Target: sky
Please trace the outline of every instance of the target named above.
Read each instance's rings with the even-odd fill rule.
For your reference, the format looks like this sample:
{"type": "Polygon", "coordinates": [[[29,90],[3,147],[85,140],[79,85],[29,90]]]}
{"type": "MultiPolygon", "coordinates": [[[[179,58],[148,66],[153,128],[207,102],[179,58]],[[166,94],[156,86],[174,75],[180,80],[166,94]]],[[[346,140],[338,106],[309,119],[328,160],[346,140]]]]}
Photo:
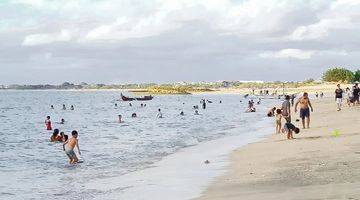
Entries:
{"type": "Polygon", "coordinates": [[[112,84],[153,82],[158,83],[188,81],[253,80],[276,81],[298,81],[310,78],[319,79],[325,70],[332,67],[345,67],[351,70],[360,69],[360,0],[181,0],[0,0],[0,84],[59,84],[67,81],[75,83],[83,82],[112,84]]]}

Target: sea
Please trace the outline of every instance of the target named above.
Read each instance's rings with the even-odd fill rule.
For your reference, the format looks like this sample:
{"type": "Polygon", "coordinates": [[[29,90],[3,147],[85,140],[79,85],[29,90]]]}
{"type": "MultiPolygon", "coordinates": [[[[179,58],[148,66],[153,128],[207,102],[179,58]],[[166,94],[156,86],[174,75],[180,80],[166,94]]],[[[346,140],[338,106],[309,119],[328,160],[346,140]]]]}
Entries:
{"type": "MultiPolygon", "coordinates": [[[[224,173],[229,162],[229,153],[237,148],[260,140],[274,132],[274,120],[265,115],[271,107],[281,104],[279,99],[262,99],[259,105],[255,105],[257,112],[245,113],[249,100],[258,101],[258,97],[245,97],[239,94],[160,95],[149,101],[132,101],[130,107],[129,102],[120,101],[120,91],[36,91],[2,90],[0,96],[0,199],[102,199],[159,200],[166,199],[183,200],[197,198],[214,178],[224,173]],[[47,131],[44,123],[46,116],[50,116],[53,126],[71,137],[71,130],[78,130],[79,147],[82,153],[80,158],[85,162],[73,165],[69,164],[61,143],[53,143],[49,141],[52,131],[47,131]],[[205,110],[201,105],[201,99],[209,99],[205,110]],[[195,115],[193,106],[199,105],[199,115],[195,115]],[[164,118],[157,118],[157,111],[160,108],[164,118]],[[118,124],[118,115],[122,115],[124,122],[118,124]],[[137,113],[136,119],[131,117],[132,113],[137,113]],[[58,123],[63,117],[65,124],[58,123]],[[64,103],[68,109],[61,110],[64,103]],[[74,110],[70,110],[70,105],[74,105],[74,110]],[[186,115],[180,116],[181,110],[186,115]],[[53,105],[54,109],[49,108],[53,105]]],[[[125,95],[134,95],[124,92],[125,95]]]]}

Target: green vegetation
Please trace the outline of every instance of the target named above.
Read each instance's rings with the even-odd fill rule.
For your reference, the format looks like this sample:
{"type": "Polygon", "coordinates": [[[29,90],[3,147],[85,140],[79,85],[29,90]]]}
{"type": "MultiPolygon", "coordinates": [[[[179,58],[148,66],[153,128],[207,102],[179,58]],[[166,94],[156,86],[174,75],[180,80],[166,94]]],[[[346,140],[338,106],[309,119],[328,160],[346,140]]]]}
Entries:
{"type": "Polygon", "coordinates": [[[342,81],[340,82],[348,83],[354,80],[354,73],[351,71],[347,69],[343,68],[334,68],[327,70],[323,75],[323,80],[329,82],[337,82],[342,81]]]}
{"type": "Polygon", "coordinates": [[[360,80],[360,71],[358,68],[358,70],[354,72],[354,82],[357,81],[359,82],[360,80]]]}

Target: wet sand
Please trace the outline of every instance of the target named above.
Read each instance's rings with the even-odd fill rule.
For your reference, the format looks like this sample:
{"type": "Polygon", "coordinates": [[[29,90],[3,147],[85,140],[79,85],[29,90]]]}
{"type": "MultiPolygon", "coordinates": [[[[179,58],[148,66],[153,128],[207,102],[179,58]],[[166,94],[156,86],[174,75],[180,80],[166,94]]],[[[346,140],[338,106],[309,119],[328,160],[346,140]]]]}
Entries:
{"type": "MultiPolygon", "coordinates": [[[[312,121],[309,129],[302,129],[299,135],[294,134],[295,140],[287,140],[285,134],[274,134],[262,141],[248,145],[233,152],[230,156],[230,163],[225,174],[215,179],[199,199],[204,200],[224,200],[282,199],[360,199],[360,106],[348,108],[346,104],[341,112],[336,112],[336,105],[333,98],[326,98],[312,101],[315,111],[311,113],[312,121]],[[339,130],[339,134],[333,132],[339,130]]],[[[299,118],[297,113],[293,114],[293,121],[299,118]]],[[[295,126],[302,127],[300,122],[295,122],[295,126]]]]}

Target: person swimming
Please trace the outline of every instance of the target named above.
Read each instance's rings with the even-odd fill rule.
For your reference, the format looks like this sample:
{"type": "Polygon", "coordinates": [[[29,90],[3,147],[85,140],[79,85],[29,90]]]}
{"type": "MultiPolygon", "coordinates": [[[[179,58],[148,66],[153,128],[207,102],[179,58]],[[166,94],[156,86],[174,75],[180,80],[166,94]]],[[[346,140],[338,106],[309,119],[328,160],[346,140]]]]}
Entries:
{"type": "Polygon", "coordinates": [[[68,139],[68,135],[64,134],[64,132],[60,132],[60,136],[58,137],[58,141],[61,142],[66,142],[68,139]]]}
{"type": "Polygon", "coordinates": [[[261,103],[261,99],[260,97],[257,103],[259,106],[261,103]]]}
{"type": "Polygon", "coordinates": [[[47,130],[52,130],[51,122],[50,117],[51,116],[47,116],[45,121],[46,129],[47,130]]]}
{"type": "Polygon", "coordinates": [[[194,116],[195,115],[200,115],[198,110],[195,110],[194,116]]]}
{"type": "Polygon", "coordinates": [[[276,107],[274,107],[268,111],[267,116],[269,117],[273,117],[275,115],[276,107]]]}
{"type": "Polygon", "coordinates": [[[65,122],[66,121],[62,118],[59,124],[64,124],[65,122]]]}
{"type": "Polygon", "coordinates": [[[50,138],[50,142],[55,142],[59,141],[61,137],[57,134],[59,134],[59,129],[54,129],[52,136],[50,138]]]}
{"type": "Polygon", "coordinates": [[[54,107],[55,106],[51,105],[51,109],[54,109],[54,107]]]}
{"type": "Polygon", "coordinates": [[[183,111],[181,111],[180,114],[182,116],[184,116],[185,115],[183,111]]]}
{"type": "Polygon", "coordinates": [[[118,107],[117,103],[115,103],[115,107],[118,107]]]}
{"type": "Polygon", "coordinates": [[[65,110],[66,110],[66,107],[64,103],[62,109],[65,110]]]}
{"type": "Polygon", "coordinates": [[[163,118],[163,116],[160,108],[158,109],[157,118],[163,118]]]}
{"type": "Polygon", "coordinates": [[[132,113],[132,118],[136,118],[137,116],[137,114],[136,113],[132,113]]]}
{"type": "Polygon", "coordinates": [[[129,103],[129,106],[132,107],[132,105],[133,104],[129,103]]]}
{"type": "Polygon", "coordinates": [[[74,110],[74,106],[72,104],[70,110],[74,110]]]}

